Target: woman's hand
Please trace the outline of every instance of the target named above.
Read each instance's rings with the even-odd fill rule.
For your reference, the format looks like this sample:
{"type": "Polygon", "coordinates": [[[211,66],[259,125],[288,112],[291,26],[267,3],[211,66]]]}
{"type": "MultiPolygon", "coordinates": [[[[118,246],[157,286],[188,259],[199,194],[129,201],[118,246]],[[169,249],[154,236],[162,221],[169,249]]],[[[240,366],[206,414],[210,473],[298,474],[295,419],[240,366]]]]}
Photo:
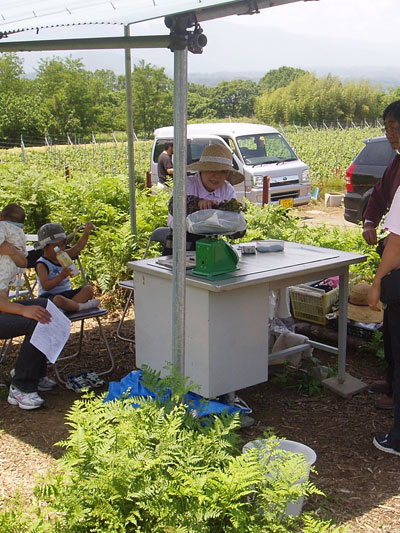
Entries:
{"type": "Polygon", "coordinates": [[[214,200],[200,199],[198,203],[198,206],[200,210],[217,208],[216,207],[220,204],[214,200]]]}
{"type": "Polygon", "coordinates": [[[32,306],[21,306],[23,309],[21,315],[27,318],[33,319],[37,321],[44,324],[51,322],[51,315],[46,308],[39,306],[34,305],[32,306]]]}
{"type": "Polygon", "coordinates": [[[45,308],[38,305],[27,306],[19,304],[18,302],[13,302],[8,300],[8,291],[0,291],[0,312],[14,314],[22,316],[32,319],[45,324],[51,322],[51,315],[45,308]]]}

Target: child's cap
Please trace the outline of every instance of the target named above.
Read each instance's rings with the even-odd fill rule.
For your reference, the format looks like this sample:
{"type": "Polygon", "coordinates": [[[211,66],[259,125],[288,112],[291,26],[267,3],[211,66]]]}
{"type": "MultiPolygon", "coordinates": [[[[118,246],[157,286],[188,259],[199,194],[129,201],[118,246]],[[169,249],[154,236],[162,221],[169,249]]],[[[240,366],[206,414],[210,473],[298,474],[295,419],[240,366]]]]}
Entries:
{"type": "Polygon", "coordinates": [[[47,223],[40,227],[38,231],[38,242],[34,244],[36,249],[43,249],[46,245],[56,243],[68,239],[64,229],[60,224],[54,223],[47,223]]]}

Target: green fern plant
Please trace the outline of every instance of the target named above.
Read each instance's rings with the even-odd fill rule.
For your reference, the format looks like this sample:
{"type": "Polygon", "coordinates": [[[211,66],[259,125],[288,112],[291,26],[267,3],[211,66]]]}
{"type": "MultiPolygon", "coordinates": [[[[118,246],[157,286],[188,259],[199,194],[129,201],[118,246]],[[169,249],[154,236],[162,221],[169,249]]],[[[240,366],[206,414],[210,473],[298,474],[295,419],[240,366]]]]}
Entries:
{"type": "Polygon", "coordinates": [[[305,512],[298,517],[286,516],[285,509],[288,502],[297,500],[301,495],[322,494],[312,483],[293,483],[304,476],[305,463],[297,456],[277,449],[279,441],[270,433],[264,436],[268,453],[260,457],[256,450],[241,455],[238,446],[239,415],[212,418],[209,424],[203,425],[192,417],[181,400],[190,384],[172,372],[163,383],[156,373],[146,370],[146,382],[161,393],[167,385],[173,388],[172,401],[165,407],[158,401],[135,400],[141,407],[134,409],[129,398],[105,403],[102,398],[89,394],[74,403],[66,418],[71,429],[69,437],[58,444],[66,450],[55,470],[51,471],[34,490],[35,499],[30,507],[17,501],[11,502],[7,510],[0,513],[0,531],[27,533],[53,531],[57,533],[138,533],[164,533],[168,532],[203,533],[237,532],[244,533],[310,531],[340,531],[329,522],[323,521],[314,512],[305,512]]]}

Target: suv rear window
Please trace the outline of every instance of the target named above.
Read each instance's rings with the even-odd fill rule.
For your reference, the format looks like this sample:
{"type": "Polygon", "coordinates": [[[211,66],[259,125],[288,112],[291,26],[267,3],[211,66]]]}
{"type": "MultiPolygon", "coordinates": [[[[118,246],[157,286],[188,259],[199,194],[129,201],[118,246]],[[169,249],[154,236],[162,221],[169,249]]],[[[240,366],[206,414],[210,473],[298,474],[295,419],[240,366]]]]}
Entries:
{"type": "Polygon", "coordinates": [[[355,159],[354,164],[362,165],[387,166],[390,162],[394,156],[394,152],[389,143],[385,138],[381,141],[377,142],[371,142],[366,144],[365,146],[355,159]]]}

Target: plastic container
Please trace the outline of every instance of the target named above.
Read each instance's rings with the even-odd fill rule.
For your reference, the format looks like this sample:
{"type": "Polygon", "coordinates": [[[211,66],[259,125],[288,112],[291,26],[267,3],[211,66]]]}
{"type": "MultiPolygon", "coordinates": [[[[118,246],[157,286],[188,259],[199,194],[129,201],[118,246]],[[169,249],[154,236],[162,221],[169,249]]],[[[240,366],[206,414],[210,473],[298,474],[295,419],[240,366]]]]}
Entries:
{"type": "MultiPolygon", "coordinates": [[[[339,286],[328,292],[314,288],[308,285],[289,286],[290,297],[293,315],[297,319],[321,325],[326,325],[328,321],[326,315],[332,311],[332,307],[339,301],[339,286]]],[[[359,278],[357,275],[351,274],[349,280],[349,293],[352,288],[359,278]]]]}
{"type": "MultiPolygon", "coordinates": [[[[303,454],[306,465],[306,476],[295,481],[294,483],[304,483],[308,480],[311,467],[315,462],[317,458],[315,451],[309,447],[299,442],[288,440],[281,440],[279,444],[278,448],[296,454],[303,454]]],[[[288,503],[286,509],[286,516],[298,516],[301,514],[304,501],[304,496],[301,496],[298,501],[292,503],[288,503]]],[[[265,448],[265,440],[260,439],[258,440],[252,441],[245,444],[242,450],[245,454],[250,448],[258,448],[261,454],[265,448]]],[[[272,476],[272,474],[268,472],[267,476],[272,476]]],[[[271,453],[268,449],[265,453],[271,453]]]]}
{"type": "Polygon", "coordinates": [[[71,277],[73,277],[79,274],[79,270],[78,269],[66,251],[62,251],[57,245],[54,249],[56,253],[56,257],[59,262],[63,267],[68,267],[71,271],[71,277]]]}
{"type": "Polygon", "coordinates": [[[325,196],[325,207],[340,207],[342,203],[344,197],[343,194],[337,193],[326,193],[325,196]]]}
{"type": "Polygon", "coordinates": [[[244,244],[240,245],[240,250],[242,254],[256,254],[256,244],[252,243],[247,243],[249,244],[244,244]]]}
{"type": "Polygon", "coordinates": [[[298,319],[303,320],[321,325],[326,325],[327,321],[326,316],[332,309],[332,306],[338,301],[339,295],[339,288],[336,288],[328,292],[310,287],[306,285],[290,286],[289,289],[290,297],[292,306],[293,316],[298,319]]]}
{"type": "Polygon", "coordinates": [[[285,250],[284,249],[285,241],[281,240],[271,239],[263,241],[257,241],[256,246],[258,252],[265,253],[281,252],[285,250]]]}

